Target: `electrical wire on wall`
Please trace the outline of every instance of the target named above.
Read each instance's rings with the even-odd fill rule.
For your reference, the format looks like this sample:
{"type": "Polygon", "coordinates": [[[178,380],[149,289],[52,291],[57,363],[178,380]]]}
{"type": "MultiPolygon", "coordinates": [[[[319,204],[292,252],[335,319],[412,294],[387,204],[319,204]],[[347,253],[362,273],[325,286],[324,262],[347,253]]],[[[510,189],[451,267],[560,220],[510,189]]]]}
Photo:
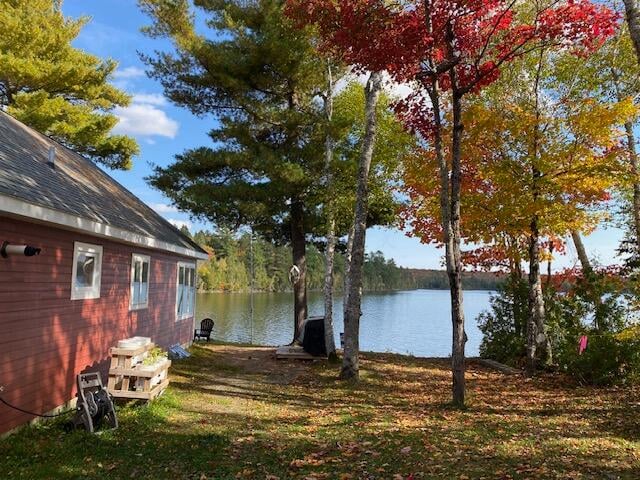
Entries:
{"type": "Polygon", "coordinates": [[[0,398],[0,402],[10,408],[25,414],[42,418],[54,418],[62,416],[74,411],[76,409],[71,409],[67,410],[54,414],[42,414],[23,409],[12,404],[8,402],[1,397],[0,398]]]}

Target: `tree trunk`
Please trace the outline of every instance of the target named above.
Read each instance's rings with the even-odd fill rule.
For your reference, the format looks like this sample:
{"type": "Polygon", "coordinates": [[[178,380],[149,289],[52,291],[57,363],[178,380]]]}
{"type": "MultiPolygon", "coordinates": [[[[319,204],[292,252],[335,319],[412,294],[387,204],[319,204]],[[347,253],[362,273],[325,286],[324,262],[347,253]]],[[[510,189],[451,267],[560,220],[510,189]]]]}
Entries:
{"type": "Polygon", "coordinates": [[[632,173],[634,177],[633,184],[633,206],[632,204],[634,227],[635,240],[639,252],[640,250],[640,180],[639,176],[640,172],[639,160],[636,148],[635,137],[633,129],[633,124],[628,121],[625,125],[627,140],[627,145],[632,173]]]}
{"type": "MultiPolygon", "coordinates": [[[[453,383],[452,387],[453,403],[461,408],[465,404],[465,344],[467,339],[464,326],[463,298],[462,289],[461,230],[461,143],[463,130],[462,117],[462,99],[454,89],[452,101],[453,117],[452,151],[450,209],[450,228],[452,236],[448,242],[450,253],[447,257],[447,270],[450,287],[452,322],[453,331],[452,346],[452,371],[453,383]]],[[[455,72],[451,71],[452,81],[455,85],[455,72]]]]}
{"type": "Polygon", "coordinates": [[[327,123],[327,131],[325,141],[325,176],[327,220],[328,221],[326,238],[327,242],[325,256],[324,301],[324,311],[325,343],[328,359],[333,362],[337,359],[333,325],[333,298],[334,276],[334,261],[336,241],[335,228],[336,223],[334,215],[332,198],[333,190],[333,176],[332,171],[333,153],[334,147],[331,132],[331,122],[333,114],[333,97],[334,87],[332,75],[331,66],[327,65],[328,83],[327,94],[325,100],[325,112],[327,123]]]}
{"type": "Polygon", "coordinates": [[[327,238],[327,243],[325,255],[324,304],[325,318],[324,317],[325,334],[325,344],[327,352],[327,356],[330,361],[335,361],[337,358],[335,341],[333,323],[333,301],[334,273],[334,263],[336,239],[335,234],[335,219],[330,217],[327,238]]]}
{"type": "Polygon", "coordinates": [[[306,277],[306,241],[304,227],[304,205],[300,199],[293,199],[291,205],[291,227],[292,255],[293,263],[299,270],[299,276],[296,282],[293,283],[294,303],[294,335],[293,344],[298,340],[302,327],[307,317],[307,300],[306,277]]]}
{"type": "Polygon", "coordinates": [[[637,0],[623,0],[626,14],[626,19],[629,29],[630,36],[632,40],[638,61],[640,64],[640,9],[637,0]]]}
{"type": "MultiPolygon", "coordinates": [[[[545,310],[540,271],[540,237],[538,216],[534,215],[531,221],[529,236],[529,270],[528,285],[529,289],[528,302],[527,337],[527,363],[526,368],[528,376],[534,376],[540,354],[550,354],[545,329],[545,310]]],[[[538,183],[543,173],[538,169],[537,165],[540,152],[539,144],[541,115],[540,106],[540,88],[544,57],[544,50],[540,49],[534,87],[535,97],[535,114],[536,120],[534,126],[530,155],[532,164],[532,200],[534,205],[538,202],[539,196],[538,183]]]]}
{"type": "Polygon", "coordinates": [[[593,269],[590,260],[588,256],[580,234],[577,230],[572,230],[571,233],[572,239],[577,252],[577,255],[581,265],[584,274],[589,274],[593,272],[593,269]]]}
{"type": "Polygon", "coordinates": [[[343,289],[343,320],[347,315],[348,295],[349,291],[350,269],[352,251],[353,247],[354,229],[355,225],[352,224],[349,231],[347,239],[346,251],[345,256],[345,273],[343,289]]]}
{"type": "Polygon", "coordinates": [[[594,282],[596,278],[594,272],[591,262],[588,256],[580,234],[579,232],[575,230],[571,232],[573,242],[577,252],[578,257],[582,267],[583,275],[586,281],[587,292],[594,304],[595,309],[594,314],[594,321],[593,323],[596,330],[600,328],[600,321],[601,315],[606,313],[603,309],[603,304],[601,296],[596,287],[594,282]]]}
{"type": "Polygon", "coordinates": [[[372,72],[368,80],[365,91],[366,96],[365,115],[365,134],[359,161],[357,190],[355,210],[353,243],[349,273],[349,283],[348,302],[344,321],[345,325],[345,343],[342,369],[340,375],[342,379],[359,379],[359,325],[361,313],[362,276],[364,259],[368,206],[368,181],[375,143],[377,118],[376,110],[382,83],[382,72],[372,72]]]}
{"type": "Polygon", "coordinates": [[[530,229],[529,246],[529,296],[529,313],[527,325],[527,375],[533,376],[537,367],[540,352],[547,351],[546,345],[545,324],[545,307],[541,281],[540,268],[540,252],[538,219],[534,218],[531,223],[530,229]]]}

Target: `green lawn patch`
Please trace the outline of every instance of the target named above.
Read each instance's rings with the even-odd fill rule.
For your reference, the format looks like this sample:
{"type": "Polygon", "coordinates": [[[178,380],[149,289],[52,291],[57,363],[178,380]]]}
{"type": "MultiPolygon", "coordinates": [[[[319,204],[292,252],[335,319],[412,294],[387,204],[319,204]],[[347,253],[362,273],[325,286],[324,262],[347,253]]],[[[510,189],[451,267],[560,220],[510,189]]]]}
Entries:
{"type": "Polygon", "coordinates": [[[450,375],[448,362],[404,357],[388,354],[365,354],[362,359],[363,378],[357,386],[336,381],[337,367],[321,363],[309,364],[276,361],[268,349],[220,345],[194,346],[192,358],[173,363],[171,386],[162,397],[150,404],[119,406],[120,429],[93,435],[80,431],[65,433],[62,420],[30,427],[0,441],[0,478],[23,479],[241,479],[464,479],[640,479],[640,391],[626,388],[596,389],[572,386],[561,377],[544,377],[531,381],[518,376],[507,376],[471,363],[467,373],[469,407],[462,411],[449,407],[450,375]]]}

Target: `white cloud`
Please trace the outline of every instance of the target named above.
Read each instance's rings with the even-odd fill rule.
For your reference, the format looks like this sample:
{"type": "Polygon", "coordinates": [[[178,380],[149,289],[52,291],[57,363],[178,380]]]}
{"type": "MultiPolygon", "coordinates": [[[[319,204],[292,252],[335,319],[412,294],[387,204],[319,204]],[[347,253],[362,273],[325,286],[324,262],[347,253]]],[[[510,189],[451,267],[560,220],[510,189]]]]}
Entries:
{"type": "Polygon", "coordinates": [[[138,93],[133,95],[133,99],[132,103],[146,104],[159,106],[168,104],[166,98],[160,94],[156,93],[148,94],[142,93],[138,93]]]}
{"type": "Polygon", "coordinates": [[[152,209],[158,213],[175,213],[179,211],[176,207],[168,204],[162,203],[150,203],[149,205],[152,209]]]}
{"type": "Polygon", "coordinates": [[[114,129],[115,133],[146,137],[153,136],[161,136],[171,138],[175,138],[178,132],[179,124],[168,116],[165,112],[158,107],[166,104],[166,100],[160,94],[134,94],[132,103],[127,107],[117,107],[113,113],[119,117],[119,122],[114,129]]]}
{"type": "Polygon", "coordinates": [[[129,79],[142,77],[145,75],[145,71],[139,67],[132,66],[122,69],[117,69],[114,73],[114,77],[117,79],[129,79]]]}
{"type": "Polygon", "coordinates": [[[190,231],[192,227],[192,223],[188,221],[175,219],[168,219],[169,222],[179,229],[183,227],[183,226],[188,228],[190,231]]]}

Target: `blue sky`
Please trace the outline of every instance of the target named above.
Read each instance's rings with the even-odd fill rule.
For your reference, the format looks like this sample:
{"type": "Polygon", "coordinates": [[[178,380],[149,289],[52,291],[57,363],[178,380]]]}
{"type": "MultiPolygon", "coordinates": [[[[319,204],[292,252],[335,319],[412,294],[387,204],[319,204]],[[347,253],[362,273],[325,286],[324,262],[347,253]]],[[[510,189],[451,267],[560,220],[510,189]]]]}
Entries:
{"type": "MultiPolygon", "coordinates": [[[[143,178],[151,172],[151,165],[169,165],[175,156],[186,149],[209,144],[207,132],[213,124],[212,118],[197,118],[188,111],[170,104],[162,95],[162,87],[156,82],[146,77],[138,52],[146,53],[171,48],[166,41],[148,38],[140,33],[140,28],[149,23],[147,18],[139,11],[134,0],[64,0],[63,9],[65,14],[74,17],[89,16],[91,20],[74,43],[77,47],[104,58],[109,57],[119,62],[115,83],[134,97],[130,107],[116,111],[121,120],[117,128],[119,132],[134,136],[140,144],[141,154],[135,160],[133,169],[126,172],[108,172],[117,180],[161,214],[176,224],[187,224],[192,230],[208,226],[171,207],[166,197],[146,184],[143,178]]],[[[372,251],[379,250],[402,266],[422,268],[441,268],[441,251],[432,246],[423,245],[416,239],[408,237],[401,231],[377,228],[369,230],[367,240],[367,250],[372,251]]],[[[622,234],[617,228],[602,228],[584,240],[588,251],[603,264],[615,263],[615,252],[622,234]]],[[[569,245],[568,254],[555,260],[556,267],[573,266],[576,262],[575,250],[569,245]]]]}

